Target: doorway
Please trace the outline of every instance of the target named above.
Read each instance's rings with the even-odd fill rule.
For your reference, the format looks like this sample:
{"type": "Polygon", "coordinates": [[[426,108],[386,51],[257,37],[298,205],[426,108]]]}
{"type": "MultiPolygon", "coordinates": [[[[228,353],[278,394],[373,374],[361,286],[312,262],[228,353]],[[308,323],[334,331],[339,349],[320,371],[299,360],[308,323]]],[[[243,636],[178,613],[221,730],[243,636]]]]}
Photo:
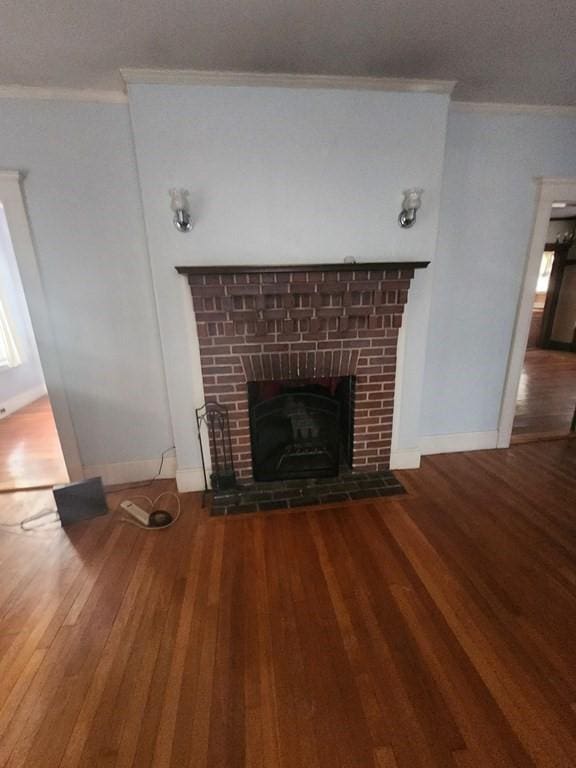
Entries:
{"type": "Polygon", "coordinates": [[[0,492],[27,488],[48,487],[58,483],[83,479],[82,465],[59,364],[58,355],[21,189],[22,175],[17,171],[0,171],[0,492]]]}
{"type": "Polygon", "coordinates": [[[571,431],[576,405],[576,279],[576,205],[559,202],[553,204],[552,215],[548,226],[547,239],[540,266],[526,352],[518,391],[512,435],[512,442],[551,437],[563,436],[571,431]]]}
{"type": "Polygon", "coordinates": [[[511,352],[505,391],[501,412],[498,447],[506,447],[511,443],[573,436],[576,419],[576,201],[576,180],[544,179],[540,181],[540,191],[530,251],[511,352]]]}
{"type": "Polygon", "coordinates": [[[68,476],[48,395],[41,363],[3,206],[0,203],[0,491],[44,487],[68,481],[68,476]]]}

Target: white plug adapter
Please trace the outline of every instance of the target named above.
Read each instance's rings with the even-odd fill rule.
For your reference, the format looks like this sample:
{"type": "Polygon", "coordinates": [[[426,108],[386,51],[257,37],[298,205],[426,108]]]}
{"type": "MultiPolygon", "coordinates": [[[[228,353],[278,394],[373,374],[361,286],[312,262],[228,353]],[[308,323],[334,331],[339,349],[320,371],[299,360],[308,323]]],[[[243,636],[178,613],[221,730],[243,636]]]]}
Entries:
{"type": "Polygon", "coordinates": [[[150,513],[129,500],[121,502],[120,507],[124,510],[142,525],[148,527],[150,524],[150,513]]]}

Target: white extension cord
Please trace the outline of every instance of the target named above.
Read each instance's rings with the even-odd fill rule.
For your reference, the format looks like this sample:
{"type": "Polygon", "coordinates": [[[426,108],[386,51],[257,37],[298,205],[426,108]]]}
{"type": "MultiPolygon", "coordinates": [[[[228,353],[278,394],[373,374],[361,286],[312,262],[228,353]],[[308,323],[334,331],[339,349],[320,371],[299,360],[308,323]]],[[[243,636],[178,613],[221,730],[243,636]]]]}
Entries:
{"type": "MultiPolygon", "coordinates": [[[[174,525],[181,515],[181,502],[177,493],[167,491],[160,494],[155,499],[142,495],[136,496],[131,499],[124,501],[117,507],[116,512],[121,510],[129,512],[128,516],[121,517],[120,522],[128,523],[149,531],[163,530],[174,525]],[[154,512],[165,511],[156,509],[158,502],[165,497],[172,497],[176,500],[177,508],[175,515],[169,522],[163,525],[150,525],[150,517],[154,512]],[[135,504],[135,500],[147,502],[148,512],[135,504]]],[[[24,531],[39,531],[47,525],[59,523],[59,516],[57,510],[44,508],[40,512],[13,523],[0,523],[0,529],[20,529],[24,531]],[[30,524],[44,519],[53,516],[51,520],[30,526],[30,524]]]]}
{"type": "Polygon", "coordinates": [[[121,509],[129,514],[120,518],[120,522],[128,523],[148,531],[154,531],[163,530],[174,525],[179,518],[181,513],[181,503],[178,494],[170,491],[165,491],[153,499],[143,495],[135,496],[120,503],[117,512],[121,509]],[[177,500],[177,510],[172,520],[164,525],[156,526],[151,525],[145,521],[149,520],[153,513],[158,511],[157,506],[158,502],[165,497],[171,497],[177,500]],[[135,501],[144,501],[148,507],[149,511],[143,509],[136,504],[135,501]]]}
{"type": "Polygon", "coordinates": [[[24,531],[38,531],[50,524],[60,523],[60,519],[57,510],[45,508],[40,511],[40,512],[25,518],[23,520],[13,523],[0,523],[0,528],[7,529],[19,528],[24,531]],[[54,516],[52,520],[48,520],[44,523],[35,526],[29,527],[30,523],[46,518],[49,516],[54,516]]]}

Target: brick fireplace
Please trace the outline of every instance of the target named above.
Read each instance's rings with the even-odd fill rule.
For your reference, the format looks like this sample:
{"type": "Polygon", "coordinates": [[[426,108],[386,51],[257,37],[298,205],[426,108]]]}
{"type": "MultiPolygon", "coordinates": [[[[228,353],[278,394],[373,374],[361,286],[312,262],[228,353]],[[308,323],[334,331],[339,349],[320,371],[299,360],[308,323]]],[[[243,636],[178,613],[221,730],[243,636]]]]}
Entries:
{"type": "Polygon", "coordinates": [[[243,267],[177,267],[178,272],[187,276],[191,289],[199,341],[203,383],[206,401],[217,401],[229,409],[233,456],[237,477],[243,484],[253,481],[253,445],[249,404],[249,387],[261,382],[291,387],[292,391],[327,391],[334,383],[348,379],[353,382],[350,420],[351,436],[347,463],[354,472],[377,472],[389,469],[398,335],[414,269],[427,267],[428,262],[384,263],[243,267]]]}

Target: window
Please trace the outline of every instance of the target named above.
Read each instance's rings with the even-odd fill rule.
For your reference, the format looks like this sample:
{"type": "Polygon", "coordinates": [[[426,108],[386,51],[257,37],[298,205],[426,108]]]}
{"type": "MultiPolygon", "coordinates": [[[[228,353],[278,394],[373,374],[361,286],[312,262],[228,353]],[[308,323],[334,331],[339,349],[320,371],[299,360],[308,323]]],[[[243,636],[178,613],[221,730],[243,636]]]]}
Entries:
{"type": "Polygon", "coordinates": [[[15,340],[9,324],[7,315],[0,299],[0,368],[7,367],[11,368],[20,365],[21,360],[15,340]]]}
{"type": "Polygon", "coordinates": [[[547,292],[555,254],[555,251],[545,251],[542,257],[536,290],[537,293],[545,293],[547,292]]]}

